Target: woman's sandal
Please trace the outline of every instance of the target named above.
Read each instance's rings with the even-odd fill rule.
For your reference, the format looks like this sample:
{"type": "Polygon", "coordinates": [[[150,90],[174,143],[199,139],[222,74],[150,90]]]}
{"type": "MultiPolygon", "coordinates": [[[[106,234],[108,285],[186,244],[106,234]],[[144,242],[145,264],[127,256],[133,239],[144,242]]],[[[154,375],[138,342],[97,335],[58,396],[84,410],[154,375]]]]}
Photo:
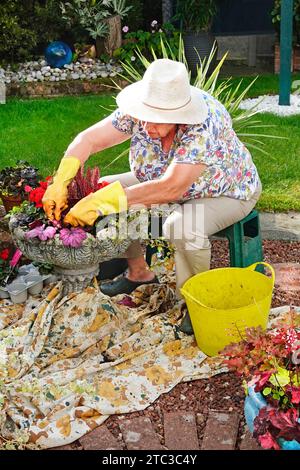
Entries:
{"type": "Polygon", "coordinates": [[[158,279],[156,275],[152,280],[148,281],[133,281],[124,276],[111,282],[102,283],[99,287],[102,293],[111,297],[120,294],[129,294],[135,290],[139,286],[147,284],[160,284],[158,279]]]}

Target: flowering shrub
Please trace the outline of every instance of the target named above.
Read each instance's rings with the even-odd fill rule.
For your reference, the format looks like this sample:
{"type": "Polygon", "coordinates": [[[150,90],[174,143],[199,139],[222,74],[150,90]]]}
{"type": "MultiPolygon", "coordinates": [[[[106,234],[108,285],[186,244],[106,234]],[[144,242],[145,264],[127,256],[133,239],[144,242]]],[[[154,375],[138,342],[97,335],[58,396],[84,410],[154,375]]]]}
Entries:
{"type": "Polygon", "coordinates": [[[180,34],[171,23],[166,23],[160,26],[156,20],[153,20],[150,25],[150,31],[139,30],[134,32],[130,32],[128,26],[124,26],[122,30],[125,34],[122,47],[115,50],[113,54],[115,58],[116,58],[122,62],[128,63],[136,61],[138,56],[137,52],[144,54],[148,59],[152,57],[151,50],[159,58],[163,56],[162,45],[162,41],[167,40],[174,55],[178,55],[179,41],[180,34]]]}
{"type": "Polygon", "coordinates": [[[254,421],[254,435],[263,448],[279,449],[278,439],[282,438],[286,440],[296,440],[300,442],[300,366],[300,315],[292,310],[275,324],[273,329],[265,332],[260,328],[252,328],[245,331],[245,339],[239,343],[234,343],[228,346],[223,350],[224,362],[228,367],[244,378],[246,387],[253,386],[255,392],[259,392],[266,398],[267,406],[262,408],[254,421]]]}

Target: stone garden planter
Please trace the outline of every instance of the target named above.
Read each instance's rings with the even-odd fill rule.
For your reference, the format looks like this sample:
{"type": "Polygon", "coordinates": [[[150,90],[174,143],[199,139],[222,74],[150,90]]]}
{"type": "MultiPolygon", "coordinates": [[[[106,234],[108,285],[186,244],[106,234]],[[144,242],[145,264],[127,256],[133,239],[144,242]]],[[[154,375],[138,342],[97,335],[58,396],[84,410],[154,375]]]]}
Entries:
{"type": "Polygon", "coordinates": [[[52,264],[54,267],[54,272],[64,283],[63,293],[78,292],[82,291],[99,272],[99,263],[116,258],[123,254],[132,242],[131,238],[125,239],[113,239],[106,237],[106,229],[101,230],[98,239],[87,232],[87,237],[79,248],[65,247],[59,237],[58,233],[53,239],[45,241],[41,241],[37,238],[26,239],[26,232],[22,228],[14,226],[14,218],[10,218],[10,228],[13,240],[17,246],[28,259],[39,262],[52,264]]]}
{"type": "MultiPolygon", "coordinates": [[[[256,393],[253,388],[254,387],[249,387],[248,391],[249,393],[245,399],[244,410],[245,417],[248,428],[253,434],[254,426],[254,421],[256,417],[259,413],[260,409],[267,406],[267,402],[261,393],[256,393]]],[[[277,440],[279,445],[283,450],[300,450],[300,442],[296,441],[297,440],[289,441],[281,438],[277,440]]]]}

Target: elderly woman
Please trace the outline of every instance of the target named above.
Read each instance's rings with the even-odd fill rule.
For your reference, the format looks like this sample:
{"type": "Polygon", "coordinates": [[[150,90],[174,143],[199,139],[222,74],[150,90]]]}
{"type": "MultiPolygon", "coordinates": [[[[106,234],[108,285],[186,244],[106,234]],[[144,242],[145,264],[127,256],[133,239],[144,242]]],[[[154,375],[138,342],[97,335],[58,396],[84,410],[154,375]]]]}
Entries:
{"type": "MultiPolygon", "coordinates": [[[[184,64],[166,59],[160,59],[151,63],[141,80],[124,88],[117,96],[118,109],[111,115],[80,133],[69,146],[51,185],[46,191],[43,201],[45,211],[49,218],[60,218],[61,211],[67,207],[67,187],[79,168],[92,154],[131,139],[129,158],[131,171],[127,173],[105,177],[111,184],[81,200],[67,214],[64,221],[73,225],[93,225],[99,216],[119,212],[138,204],[150,208],[153,204],[178,203],[163,224],[163,235],[175,245],[175,256],[177,292],[188,278],[195,274],[209,269],[211,252],[209,236],[240,220],[252,211],[261,193],[261,186],[258,174],[249,152],[234,132],[230,116],[222,104],[207,93],[190,85],[187,71],[184,64]]],[[[123,277],[101,285],[102,292],[110,296],[131,292],[140,284],[159,282],[146,263],[139,242],[134,241],[124,256],[128,258],[128,271],[123,277]]]]}

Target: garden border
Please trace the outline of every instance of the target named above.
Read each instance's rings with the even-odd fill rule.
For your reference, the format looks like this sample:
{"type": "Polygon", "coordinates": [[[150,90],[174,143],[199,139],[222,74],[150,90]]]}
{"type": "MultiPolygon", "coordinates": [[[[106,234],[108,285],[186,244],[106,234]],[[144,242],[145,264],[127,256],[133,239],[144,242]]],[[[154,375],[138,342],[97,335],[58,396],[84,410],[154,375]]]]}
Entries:
{"type": "MultiPolygon", "coordinates": [[[[6,85],[6,96],[9,97],[30,98],[51,97],[57,97],[69,95],[80,95],[110,93],[115,90],[111,78],[100,78],[102,79],[84,80],[68,80],[53,82],[45,82],[13,83],[6,85]]],[[[124,80],[116,78],[114,78],[115,83],[123,87],[129,83],[124,80]]]]}

